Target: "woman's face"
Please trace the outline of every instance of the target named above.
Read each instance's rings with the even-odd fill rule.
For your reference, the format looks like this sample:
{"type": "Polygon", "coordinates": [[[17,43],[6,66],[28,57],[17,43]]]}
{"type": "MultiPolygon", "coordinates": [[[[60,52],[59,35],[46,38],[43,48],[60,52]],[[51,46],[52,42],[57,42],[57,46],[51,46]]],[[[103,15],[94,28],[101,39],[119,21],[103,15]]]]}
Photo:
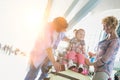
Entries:
{"type": "Polygon", "coordinates": [[[103,24],[103,30],[108,34],[109,34],[113,31],[112,30],[111,26],[109,26],[105,24],[103,24]]]}
{"type": "Polygon", "coordinates": [[[79,41],[80,40],[84,39],[85,33],[84,31],[80,30],[79,30],[76,35],[76,37],[79,41]]]}

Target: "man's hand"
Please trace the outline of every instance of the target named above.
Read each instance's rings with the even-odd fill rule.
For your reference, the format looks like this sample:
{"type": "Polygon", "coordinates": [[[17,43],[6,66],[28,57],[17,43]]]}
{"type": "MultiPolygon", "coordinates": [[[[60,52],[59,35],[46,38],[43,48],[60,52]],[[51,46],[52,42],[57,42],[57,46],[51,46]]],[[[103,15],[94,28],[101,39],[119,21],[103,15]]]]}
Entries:
{"type": "Polygon", "coordinates": [[[46,50],[48,54],[51,54],[52,52],[52,48],[47,48],[46,50]]]}
{"type": "Polygon", "coordinates": [[[53,65],[56,71],[57,72],[61,71],[61,64],[57,62],[54,62],[53,65]]]}

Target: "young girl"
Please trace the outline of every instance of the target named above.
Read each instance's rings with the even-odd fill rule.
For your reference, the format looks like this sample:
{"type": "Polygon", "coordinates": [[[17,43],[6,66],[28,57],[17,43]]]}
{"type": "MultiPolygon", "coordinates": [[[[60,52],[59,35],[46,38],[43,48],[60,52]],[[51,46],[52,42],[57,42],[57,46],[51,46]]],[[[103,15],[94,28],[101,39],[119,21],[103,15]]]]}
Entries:
{"type": "Polygon", "coordinates": [[[65,55],[65,59],[66,59],[68,63],[67,64],[69,69],[79,72],[84,74],[85,59],[87,56],[85,50],[85,43],[84,39],[85,35],[85,31],[82,29],[80,29],[76,31],[75,34],[75,38],[71,39],[70,42],[70,43],[67,54],[65,55]]]}

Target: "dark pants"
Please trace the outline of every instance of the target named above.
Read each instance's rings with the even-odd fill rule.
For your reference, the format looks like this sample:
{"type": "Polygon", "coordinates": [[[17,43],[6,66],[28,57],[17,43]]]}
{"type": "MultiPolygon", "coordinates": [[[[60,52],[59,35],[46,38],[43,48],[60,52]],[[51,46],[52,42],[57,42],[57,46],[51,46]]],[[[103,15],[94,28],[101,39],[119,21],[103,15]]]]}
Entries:
{"type": "Polygon", "coordinates": [[[42,80],[48,76],[48,72],[47,74],[48,70],[49,67],[47,67],[51,65],[51,64],[49,60],[47,59],[49,58],[46,58],[43,63],[42,67],[37,67],[39,68],[34,67],[34,66],[31,62],[30,67],[30,68],[24,80],[35,80],[36,76],[37,77],[39,70],[40,68],[41,70],[41,74],[38,80],[42,80]]]}

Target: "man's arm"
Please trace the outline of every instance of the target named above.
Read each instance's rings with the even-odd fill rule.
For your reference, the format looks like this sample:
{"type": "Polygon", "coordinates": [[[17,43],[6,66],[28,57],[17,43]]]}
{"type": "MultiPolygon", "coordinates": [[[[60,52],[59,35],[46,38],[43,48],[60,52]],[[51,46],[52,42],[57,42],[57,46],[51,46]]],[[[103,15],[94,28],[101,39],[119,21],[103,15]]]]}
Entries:
{"type": "Polygon", "coordinates": [[[63,39],[63,41],[69,42],[71,40],[65,36],[63,39]]]}
{"type": "Polygon", "coordinates": [[[46,51],[47,51],[49,60],[51,61],[57,72],[59,72],[61,69],[61,65],[57,62],[55,60],[52,50],[52,48],[47,48],[46,51]]]}

